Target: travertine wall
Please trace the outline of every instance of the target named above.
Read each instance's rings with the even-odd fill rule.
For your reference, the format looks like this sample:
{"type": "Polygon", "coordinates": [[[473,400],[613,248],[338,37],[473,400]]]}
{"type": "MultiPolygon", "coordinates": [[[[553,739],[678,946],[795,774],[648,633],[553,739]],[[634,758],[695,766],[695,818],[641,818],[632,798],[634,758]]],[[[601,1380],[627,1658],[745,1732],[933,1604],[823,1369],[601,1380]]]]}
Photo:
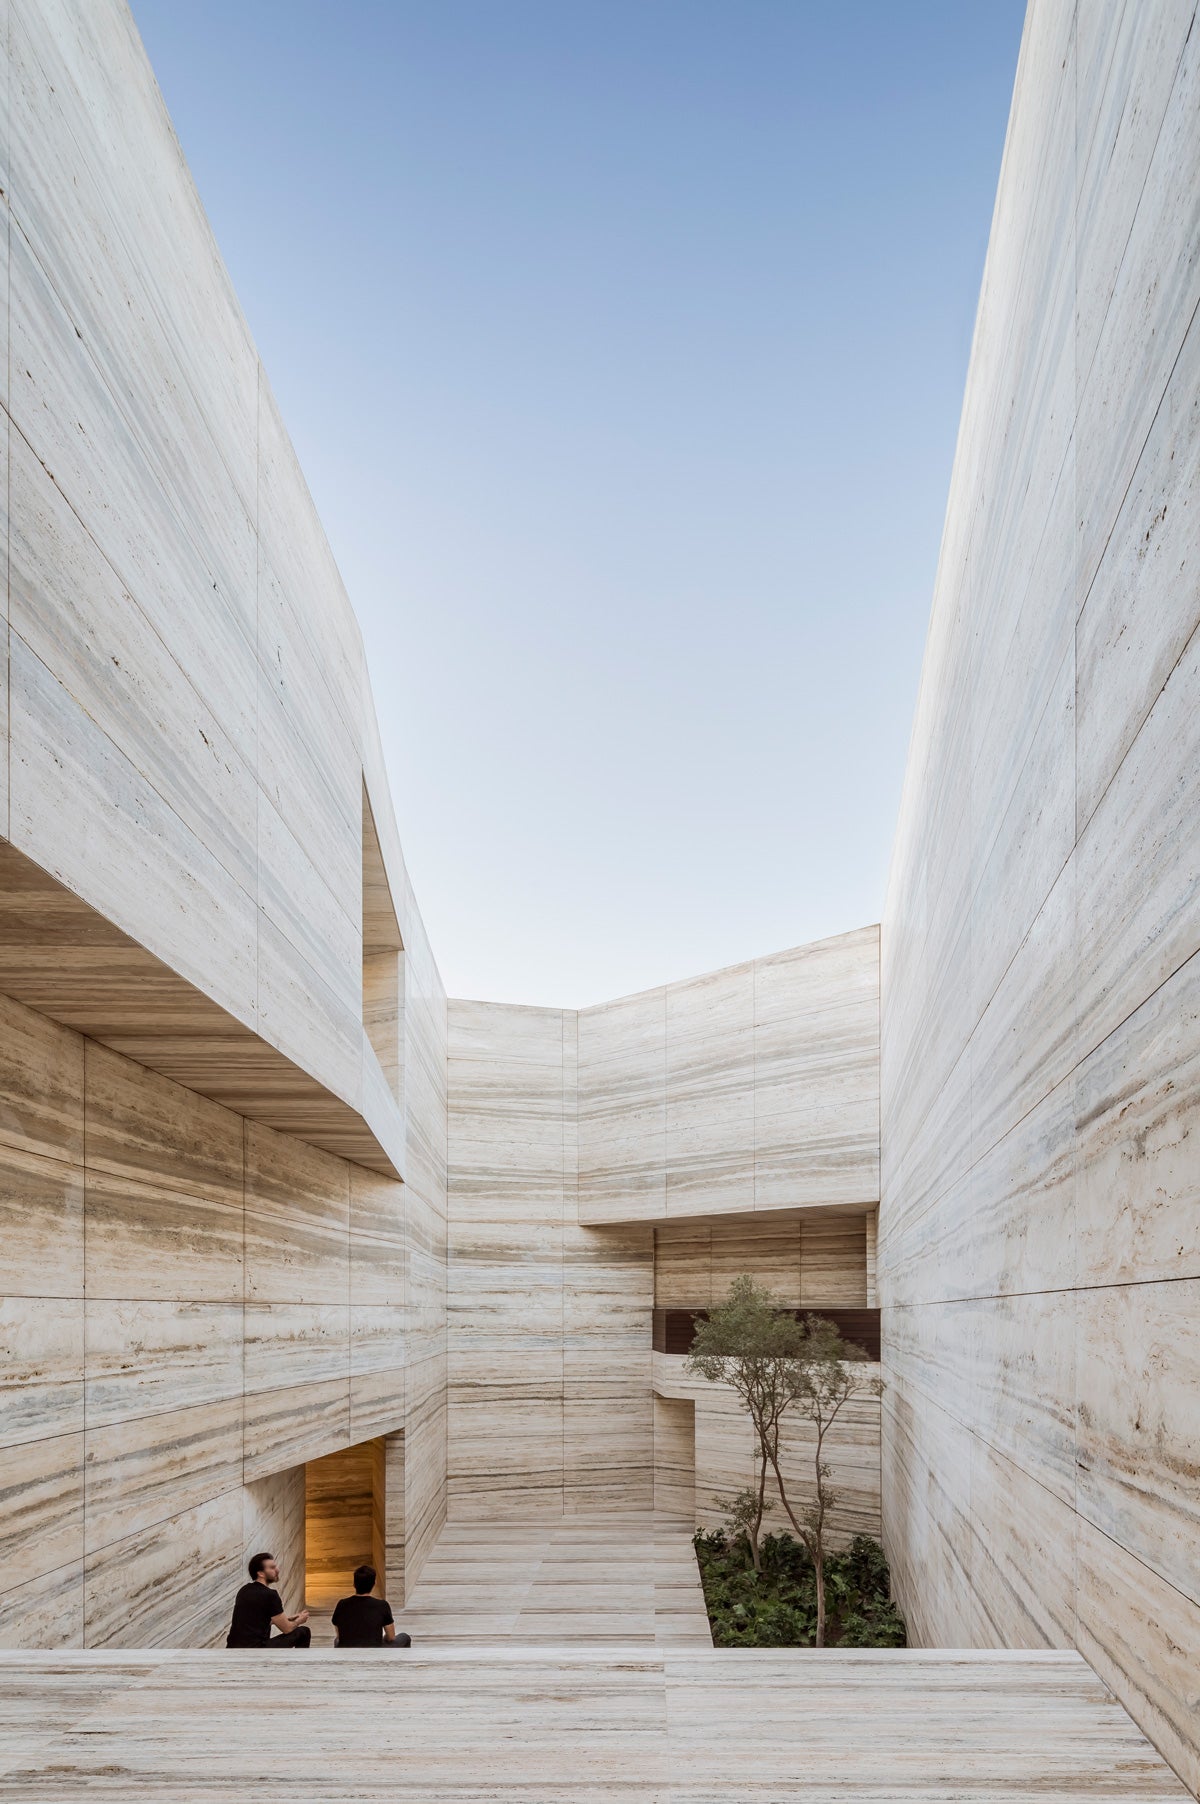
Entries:
{"type": "Polygon", "coordinates": [[[794,1308],[827,1306],[866,1307],[869,1300],[867,1254],[868,1216],[815,1210],[806,1214],[784,1213],[749,1219],[737,1216],[705,1222],[671,1223],[654,1228],[654,1300],[656,1308],[703,1309],[723,1301],[734,1278],[746,1273],[768,1289],[779,1304],[794,1308]]]}
{"type": "MultiPolygon", "coordinates": [[[[8,560],[8,719],[0,736],[0,833],[193,985],[357,1107],[364,1099],[361,981],[360,811],[367,738],[364,664],[358,628],[124,0],[6,0],[9,111],[0,123],[4,210],[0,382],[8,498],[3,551],[8,560]]],[[[378,813],[387,811],[381,768],[366,772],[378,813]]],[[[376,1097],[389,1140],[396,1123],[376,1097]]]]}
{"type": "Polygon", "coordinates": [[[677,1520],[693,1531],[696,1523],[696,1405],[690,1397],[663,1396],[656,1389],[653,1399],[653,1501],[656,1514],[664,1518],[677,1520]]]}
{"type": "MultiPolygon", "coordinates": [[[[251,1481],[243,1487],[243,1559],[236,1574],[230,1574],[230,1582],[240,1586],[248,1574],[248,1560],[259,1552],[272,1551],[280,1570],[279,1592],[287,1610],[297,1611],[306,1597],[306,1500],[305,1467],[295,1467],[267,1478],[251,1481]]],[[[212,1626],[212,1645],[223,1646],[231,1614],[231,1595],[225,1590],[218,1600],[214,1588],[212,1614],[206,1627],[212,1626]]],[[[204,1636],[196,1635],[196,1644],[202,1644],[204,1636]]]]}
{"type": "Polygon", "coordinates": [[[579,1220],[587,1222],[646,1220],[827,1204],[874,1205],[879,1187],[878,928],[867,928],[580,1012],[579,1018],[579,1220]]]}
{"type": "Polygon", "coordinates": [[[449,1004],[449,1505],[453,1517],[572,1513],[605,1508],[650,1508],[652,1501],[651,1315],[654,1300],[651,1230],[644,1226],[592,1229],[578,1224],[576,1193],[576,1013],[453,1001],[449,1004]]]}
{"type": "Polygon", "coordinates": [[[655,1485],[651,1331],[657,1273],[660,1306],[705,1306],[736,1271],[751,1270],[796,1289],[781,1302],[867,1303],[866,1214],[845,1212],[848,1199],[871,1203],[877,1181],[877,931],[871,929],[581,1013],[453,1001],[449,1005],[449,1184],[450,1508],[453,1516],[649,1507],[655,1485]],[[593,1165],[585,1188],[578,1152],[603,1096],[621,1095],[622,1136],[591,1140],[593,1165]],[[647,1103],[640,1023],[649,1018],[671,1032],[656,1044],[661,1084],[672,1070],[670,1097],[647,1103]],[[647,1175],[709,1218],[652,1225],[644,1180],[647,1175]],[[807,1202],[806,1218],[766,1212],[767,1198],[807,1202]]]}
{"type": "Polygon", "coordinates": [[[249,1546],[281,1544],[295,1603],[303,1596],[303,1461],[403,1428],[407,1445],[389,1527],[389,1569],[415,1576],[445,1515],[446,1403],[442,1082],[430,1081],[423,1143],[419,1083],[411,1100],[414,1174],[427,1159],[428,1195],[259,1126],[0,996],[0,1445],[6,1481],[0,1518],[0,1645],[202,1645],[224,1634],[230,1596],[249,1546]]]}
{"type": "MultiPolygon", "coordinates": [[[[653,1354],[656,1496],[671,1502],[681,1496],[681,1460],[690,1451],[693,1463],[689,1477],[695,1525],[708,1529],[724,1526],[728,1515],[721,1503],[758,1482],[754,1435],[749,1416],[732,1388],[688,1375],[683,1356],[653,1354]],[[675,1412],[684,1408],[693,1411],[688,1425],[675,1412]]],[[[881,1458],[880,1399],[863,1394],[847,1402],[823,1442],[823,1459],[829,1467],[833,1501],[828,1523],[831,1545],[841,1546],[858,1534],[881,1536],[881,1458]]],[[[799,1517],[815,1498],[815,1431],[797,1415],[784,1420],[780,1441],[780,1461],[788,1498],[799,1517]]],[[[767,1493],[772,1507],[763,1524],[768,1532],[792,1532],[773,1476],[768,1477],[767,1493]]],[[[878,1377],[878,1366],[864,1366],[864,1376],[878,1377]]]]}
{"type": "MultiPolygon", "coordinates": [[[[403,1511],[397,1515],[397,1486],[389,1473],[389,1574],[403,1568],[407,1584],[414,1580],[446,1516],[447,1436],[448,1432],[446,1291],[448,1246],[447,1209],[447,1007],[444,989],[411,894],[399,911],[406,927],[404,1033],[405,1219],[405,1405],[403,1453],[403,1511]],[[394,1549],[403,1541],[402,1561],[394,1549]]],[[[402,1457],[389,1440],[390,1456],[402,1457]]]]}
{"type": "MultiPolygon", "coordinates": [[[[735,1277],[746,1272],[768,1288],[778,1303],[795,1308],[861,1308],[873,1303],[868,1266],[868,1227],[875,1219],[864,1214],[812,1209],[802,1212],[727,1217],[657,1226],[654,1230],[654,1299],[656,1308],[697,1309],[721,1303],[735,1277]]],[[[655,1353],[655,1492],[673,1500],[678,1495],[680,1448],[690,1447],[694,1519],[698,1526],[716,1527],[725,1519],[716,1499],[729,1497],[754,1481],[754,1443],[748,1417],[732,1391],[686,1375],[683,1357],[655,1353]],[[677,1412],[686,1408],[692,1413],[686,1427],[677,1412]]],[[[848,1405],[828,1444],[836,1500],[830,1530],[839,1544],[856,1534],[880,1535],[880,1404],[876,1398],[861,1398],[848,1405]]],[[[787,1425],[781,1441],[784,1477],[794,1509],[807,1504],[813,1492],[813,1439],[796,1420],[787,1425]]],[[[785,1529],[787,1520],[779,1507],[767,1518],[767,1528],[785,1529]]]]}
{"type": "Polygon", "coordinates": [[[901,1598],[914,1637],[937,1645],[1077,1645],[1194,1788],[1200,1784],[1197,1675],[1200,1670],[1200,1242],[1193,1135],[1200,1121],[1200,948],[1196,832],[1200,787],[1200,594],[1197,589],[1200,369],[1200,34],[1191,0],[1034,0],[1028,16],[982,294],[883,930],[883,1176],[879,1253],[886,1375],[883,1520],[901,1598]]]}
{"type": "Polygon", "coordinates": [[[0,1433],[5,1473],[5,1509],[0,1525],[0,1641],[7,1645],[196,1645],[220,1630],[242,1562],[247,1491],[310,1458],[404,1424],[404,1187],[250,1122],[0,997],[0,1328],[3,1338],[0,1433]]]}
{"type": "Polygon", "coordinates": [[[0,1316],[9,1357],[0,1407],[6,1482],[0,1506],[0,1639],[105,1644],[206,1640],[220,1632],[248,1542],[285,1545],[296,1599],[304,1581],[300,1461],[403,1428],[402,1496],[388,1535],[415,1574],[445,1515],[445,996],[403,864],[357,626],[124,0],[0,0],[0,561],[0,1229],[0,1316]]]}

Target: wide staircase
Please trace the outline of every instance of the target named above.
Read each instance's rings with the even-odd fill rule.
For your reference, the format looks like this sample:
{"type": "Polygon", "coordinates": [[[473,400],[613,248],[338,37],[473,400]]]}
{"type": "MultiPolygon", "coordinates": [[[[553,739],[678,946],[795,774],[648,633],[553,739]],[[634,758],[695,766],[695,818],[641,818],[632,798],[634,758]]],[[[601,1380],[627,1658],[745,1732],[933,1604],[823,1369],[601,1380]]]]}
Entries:
{"type": "Polygon", "coordinates": [[[0,1654],[0,1799],[42,1804],[78,1799],[164,1804],[301,1800],[316,1804],[752,1804],[1023,1804],[1074,1797],[1119,1804],[1189,1796],[1089,1666],[1074,1652],[716,1650],[711,1647],[688,1529],[660,1517],[567,1517],[548,1526],[453,1524],[444,1529],[399,1620],[415,1639],[411,1651],[337,1651],[322,1620],[307,1654],[174,1650],[0,1654]]]}

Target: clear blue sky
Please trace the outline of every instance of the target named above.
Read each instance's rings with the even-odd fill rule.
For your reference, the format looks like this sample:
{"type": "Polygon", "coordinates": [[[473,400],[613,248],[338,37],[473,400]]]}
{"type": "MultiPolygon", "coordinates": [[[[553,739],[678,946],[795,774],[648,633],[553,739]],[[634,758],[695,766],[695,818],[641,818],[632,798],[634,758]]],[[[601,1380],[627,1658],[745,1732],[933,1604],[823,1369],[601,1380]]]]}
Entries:
{"type": "Polygon", "coordinates": [[[879,917],[1023,11],[1019,0],[133,0],[134,11],[364,629],[401,832],[421,905],[451,995],[583,1005],[857,926],[879,917]]]}

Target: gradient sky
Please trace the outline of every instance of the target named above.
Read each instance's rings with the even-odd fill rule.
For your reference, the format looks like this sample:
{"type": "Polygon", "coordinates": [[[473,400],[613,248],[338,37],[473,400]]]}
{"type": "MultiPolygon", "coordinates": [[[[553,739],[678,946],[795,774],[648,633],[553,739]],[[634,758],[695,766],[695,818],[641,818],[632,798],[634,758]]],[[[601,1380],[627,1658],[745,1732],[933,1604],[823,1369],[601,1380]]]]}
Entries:
{"type": "Polygon", "coordinates": [[[880,912],[1021,23],[1018,0],[219,0],[133,0],[134,11],[364,630],[401,838],[450,994],[580,1006],[868,923],[880,912]]]}

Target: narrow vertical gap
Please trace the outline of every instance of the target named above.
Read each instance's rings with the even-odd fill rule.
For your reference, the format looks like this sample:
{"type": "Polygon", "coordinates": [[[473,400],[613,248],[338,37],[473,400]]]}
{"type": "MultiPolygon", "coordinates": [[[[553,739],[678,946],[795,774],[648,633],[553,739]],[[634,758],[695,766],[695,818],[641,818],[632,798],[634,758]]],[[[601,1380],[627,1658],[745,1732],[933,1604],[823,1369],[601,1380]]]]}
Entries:
{"type": "Polygon", "coordinates": [[[347,1321],[347,1428],[348,1444],[354,1444],[354,1415],[353,1392],[354,1362],[353,1357],[354,1321],[352,1273],[352,1234],[351,1221],[353,1206],[353,1167],[344,1163],[346,1212],[346,1299],[347,1321]]]}
{"type": "Polygon", "coordinates": [[[882,1203],[883,1153],[883,1092],[882,1069],[883,985],[882,962],[882,948],[883,928],[882,917],[877,932],[877,1029],[876,1052],[877,1090],[877,1153],[876,1282],[878,1287],[878,1226],[882,1203]]]}
{"type": "Polygon", "coordinates": [[[261,1030],[261,913],[262,891],[260,815],[262,796],[261,710],[262,674],[261,583],[262,550],[261,539],[261,424],[262,360],[256,354],[255,363],[256,394],[255,401],[254,485],[255,489],[254,546],[254,745],[255,767],[255,839],[254,858],[255,880],[254,912],[255,926],[254,1026],[261,1030]]]}
{"type": "MultiPolygon", "coordinates": [[[[1079,625],[1082,612],[1078,602],[1079,570],[1078,508],[1079,398],[1079,180],[1080,176],[1079,113],[1080,98],[1079,9],[1076,3],[1075,16],[1073,219],[1072,247],[1073,269],[1072,317],[1072,391],[1074,402],[1071,463],[1073,555],[1070,565],[1075,592],[1074,623],[1072,639],[1074,706],[1072,724],[1072,778],[1075,834],[1072,857],[1077,848],[1080,829],[1079,760],[1079,625]]],[[[1075,1463],[1073,1473],[1073,1515],[1078,1522],[1078,1422],[1079,1400],[1078,1354],[1078,1308],[1074,1291],[1072,1303],[1074,1314],[1072,1329],[1075,1463]]],[[[1078,954],[1079,942],[1078,891],[1076,887],[1072,944],[1075,969],[1072,990],[1075,1019],[1075,1070],[1079,1059],[1078,1030],[1078,954]]],[[[1071,1559],[1071,1629],[1073,1643],[1078,1643],[1078,1532],[1072,1536],[1071,1559]]],[[[1071,1217],[1075,1229],[1076,1148],[1073,1143],[1071,1217]]],[[[1073,1231],[1074,1257],[1073,1281],[1079,1284],[1077,1239],[1073,1231]]]]}
{"type": "Polygon", "coordinates": [[[670,1176],[670,1068],[668,990],[665,985],[662,991],[663,1025],[663,1136],[662,1165],[664,1189],[663,1208],[663,1219],[669,1219],[670,1176]]]}
{"type": "Polygon", "coordinates": [[[402,1042],[404,1007],[404,947],[388,874],[364,772],[360,781],[360,828],[359,945],[361,969],[359,996],[364,1056],[370,1047],[389,1091],[398,1108],[404,1108],[402,1042]]]}
{"type": "Polygon", "coordinates": [[[5,226],[6,248],[6,347],[5,428],[6,462],[6,559],[5,581],[6,599],[5,636],[5,728],[6,742],[5,797],[5,832],[10,838],[12,833],[12,715],[11,644],[12,486],[11,481],[12,443],[11,418],[12,394],[12,343],[11,320],[12,309],[11,254],[12,163],[13,151],[11,121],[12,16],[10,1],[6,18],[5,62],[5,116],[8,123],[8,168],[6,174],[8,186],[5,226]]]}
{"type": "Polygon", "coordinates": [[[567,1217],[566,1200],[567,1151],[566,1142],[566,1011],[560,1012],[560,1189],[561,1193],[559,1239],[561,1397],[560,1408],[560,1514],[565,1517],[568,1492],[568,1363],[566,1353],[566,1340],[568,1321],[567,1299],[566,1224],[567,1217]]]}
{"type": "Polygon", "coordinates": [[[241,1418],[242,1422],[241,1443],[241,1481],[244,1488],[246,1483],[245,1464],[247,1398],[246,1388],[247,1312],[247,1264],[248,1256],[246,1228],[248,1151],[247,1144],[248,1125],[245,1117],[241,1119],[241,1208],[240,1261],[242,1277],[241,1288],[241,1418]]]}
{"type": "Polygon", "coordinates": [[[757,989],[758,959],[751,964],[752,1002],[751,1043],[751,1188],[752,1210],[757,1210],[757,1054],[758,1032],[757,989]]]}
{"type": "Polygon", "coordinates": [[[88,1369],[87,1237],[89,1181],[88,1146],[88,1041],[81,1039],[81,1114],[82,1136],[81,1172],[82,1194],[82,1245],[83,1263],[81,1288],[83,1295],[82,1450],[81,1469],[81,1641],[84,1648],[88,1646],[87,1575],[88,1570],[87,1533],[88,1369]]]}

